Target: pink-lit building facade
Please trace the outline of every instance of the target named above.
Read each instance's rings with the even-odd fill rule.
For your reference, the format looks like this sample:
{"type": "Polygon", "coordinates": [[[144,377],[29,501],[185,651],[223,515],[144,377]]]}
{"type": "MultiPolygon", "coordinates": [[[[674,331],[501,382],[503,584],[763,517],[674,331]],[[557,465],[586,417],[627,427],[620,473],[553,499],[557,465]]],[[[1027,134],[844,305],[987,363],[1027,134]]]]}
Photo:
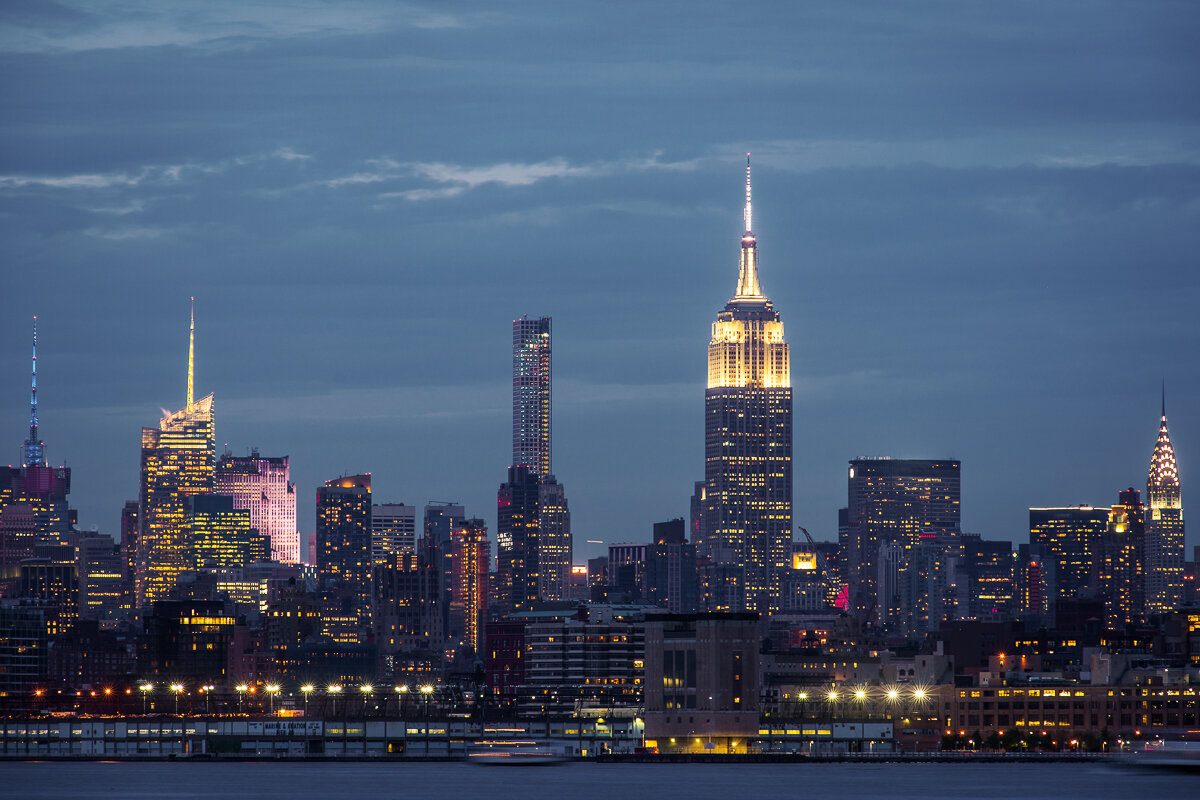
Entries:
{"type": "Polygon", "coordinates": [[[297,499],[294,485],[290,480],[289,457],[261,457],[256,449],[249,456],[239,457],[225,452],[217,463],[214,485],[214,493],[233,496],[235,508],[250,510],[251,526],[270,538],[272,559],[287,563],[297,563],[301,561],[300,543],[297,528],[297,499]]]}

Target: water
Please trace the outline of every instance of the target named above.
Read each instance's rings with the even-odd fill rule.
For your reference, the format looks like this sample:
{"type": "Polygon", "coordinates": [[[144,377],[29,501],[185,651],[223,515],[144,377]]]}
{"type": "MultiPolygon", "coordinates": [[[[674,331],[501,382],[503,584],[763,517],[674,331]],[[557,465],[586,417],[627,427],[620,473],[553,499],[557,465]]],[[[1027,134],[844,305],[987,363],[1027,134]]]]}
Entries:
{"type": "Polygon", "coordinates": [[[553,767],[499,768],[453,763],[121,763],[0,763],[0,798],[109,798],[136,799],[234,798],[312,800],[351,798],[366,800],[418,799],[557,800],[665,800],[669,798],[739,800],[762,798],[928,800],[1034,800],[1161,798],[1200,797],[1200,778],[1177,773],[1143,772],[1094,763],[1068,764],[610,764],[576,763],[553,767]]]}

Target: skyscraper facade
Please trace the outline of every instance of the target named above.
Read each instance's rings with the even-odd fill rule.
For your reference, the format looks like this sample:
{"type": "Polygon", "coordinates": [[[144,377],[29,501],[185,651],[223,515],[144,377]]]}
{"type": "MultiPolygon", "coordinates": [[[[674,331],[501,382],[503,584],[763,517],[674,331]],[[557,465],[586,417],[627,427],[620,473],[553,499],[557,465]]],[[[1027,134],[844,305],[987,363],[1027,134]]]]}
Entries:
{"type": "Polygon", "coordinates": [[[541,478],[552,474],[551,453],[552,365],[551,317],[532,318],[524,316],[513,321],[513,436],[513,465],[526,465],[541,478]]]}
{"type": "Polygon", "coordinates": [[[297,498],[294,484],[290,480],[289,456],[263,458],[255,448],[249,456],[237,457],[226,451],[217,462],[214,481],[214,492],[232,497],[235,508],[249,510],[250,524],[269,540],[273,559],[287,563],[300,562],[300,547],[297,529],[297,498]]]}
{"type": "Polygon", "coordinates": [[[452,641],[468,646],[477,654],[481,653],[483,632],[486,619],[488,600],[487,586],[490,561],[490,544],[488,540],[486,524],[482,519],[465,519],[457,525],[451,535],[451,549],[453,561],[453,573],[450,592],[449,635],[452,641]]]}
{"type": "Polygon", "coordinates": [[[1146,524],[1146,607],[1150,614],[1175,610],[1182,604],[1184,592],[1185,536],[1180,480],[1176,457],[1168,430],[1164,391],[1158,436],[1150,461],[1147,485],[1148,506],[1146,524]]]}
{"type": "Polygon", "coordinates": [[[1100,548],[1107,530],[1109,509],[1087,505],[1076,506],[1029,508],[1030,542],[1041,547],[1054,563],[1057,597],[1076,598],[1092,587],[1096,562],[1100,555],[1100,548]]]}
{"type": "Polygon", "coordinates": [[[350,593],[360,630],[369,627],[372,596],[372,563],[371,540],[372,521],[371,474],[357,474],[326,481],[317,491],[316,507],[318,576],[324,584],[343,589],[350,593]]]}
{"type": "Polygon", "coordinates": [[[523,468],[514,485],[512,470],[498,497],[501,512],[498,516],[498,544],[503,547],[515,546],[522,551],[508,550],[497,555],[505,587],[500,593],[503,601],[529,603],[539,600],[559,600],[566,596],[572,562],[573,545],[569,507],[564,487],[552,473],[552,354],[551,317],[531,318],[524,316],[513,322],[513,372],[512,467],[523,468]],[[537,485],[534,506],[514,514],[503,511],[506,496],[527,500],[524,493],[526,485],[537,485]],[[529,528],[529,520],[536,520],[537,530],[529,528]]]}
{"type": "Polygon", "coordinates": [[[851,609],[860,616],[880,619],[880,597],[893,597],[892,588],[881,586],[881,547],[896,545],[888,550],[888,563],[902,570],[905,557],[922,541],[947,540],[958,536],[960,528],[961,484],[959,461],[879,458],[860,458],[850,461],[848,475],[846,557],[851,609]]]}
{"type": "Polygon", "coordinates": [[[187,503],[189,532],[192,540],[192,563],[195,568],[239,568],[270,559],[270,542],[262,533],[253,527],[251,513],[248,509],[238,508],[232,495],[206,494],[188,498],[187,503]]]}
{"type": "Polygon", "coordinates": [[[541,479],[538,489],[538,522],[539,526],[537,543],[539,568],[538,577],[538,597],[544,600],[561,600],[566,596],[572,562],[572,540],[570,511],[564,488],[552,474],[541,479]]]}
{"type": "Polygon", "coordinates": [[[372,559],[377,564],[384,563],[399,553],[415,553],[417,537],[417,510],[415,506],[399,503],[375,504],[372,510],[372,531],[371,535],[372,559]]]}
{"type": "Polygon", "coordinates": [[[752,228],[750,166],[747,158],[744,230],[741,240],[739,275],[734,296],[717,315],[708,349],[708,377],[705,398],[705,474],[699,552],[713,563],[736,566],[744,572],[742,609],[767,613],[781,608],[780,584],[789,562],[792,531],[792,401],[789,350],[780,316],[759,284],[756,241],[752,228]]]}
{"type": "Polygon", "coordinates": [[[492,601],[505,610],[514,611],[529,610],[538,599],[540,576],[538,539],[540,525],[538,504],[540,485],[538,475],[525,465],[514,465],[508,469],[507,480],[498,489],[497,512],[497,592],[492,601]]]}
{"type": "Polygon", "coordinates": [[[1146,508],[1141,499],[1140,492],[1132,487],[1119,492],[1119,502],[1109,509],[1107,530],[1101,542],[1096,568],[1094,584],[1105,604],[1105,623],[1111,630],[1142,622],[1146,611],[1146,577],[1145,560],[1146,538],[1146,508]]]}
{"type": "Polygon", "coordinates": [[[212,492],[215,462],[214,399],[212,393],[196,401],[194,397],[194,310],[189,335],[188,379],[185,406],[178,411],[162,416],[158,428],[142,428],[139,522],[135,580],[136,605],[140,607],[164,598],[174,585],[179,574],[192,568],[189,520],[186,505],[187,498],[212,492]]]}

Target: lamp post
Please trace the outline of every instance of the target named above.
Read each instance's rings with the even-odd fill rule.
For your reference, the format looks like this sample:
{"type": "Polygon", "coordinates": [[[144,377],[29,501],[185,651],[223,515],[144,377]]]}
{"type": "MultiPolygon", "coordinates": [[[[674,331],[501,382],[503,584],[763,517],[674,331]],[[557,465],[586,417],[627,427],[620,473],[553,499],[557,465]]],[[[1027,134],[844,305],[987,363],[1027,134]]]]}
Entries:
{"type": "Polygon", "coordinates": [[[327,694],[331,697],[332,707],[332,712],[331,716],[336,717],[336,699],[338,694],[342,691],[342,687],[336,684],[332,684],[327,687],[327,694]]]}
{"type": "Polygon", "coordinates": [[[210,701],[211,695],[215,688],[213,685],[204,685],[199,688],[200,693],[204,694],[205,702],[205,711],[206,715],[211,714],[211,705],[210,701]]]}
{"type": "Polygon", "coordinates": [[[429,751],[429,724],[428,705],[430,696],[434,690],[434,686],[426,684],[419,687],[419,691],[423,696],[423,724],[425,739],[425,753],[428,757],[429,751]]]}
{"type": "Polygon", "coordinates": [[[145,715],[148,711],[147,707],[148,695],[153,689],[153,684],[147,682],[140,685],[139,689],[142,695],[143,703],[143,714],[145,715]]]}
{"type": "Polygon", "coordinates": [[[315,689],[314,685],[310,683],[301,685],[300,690],[302,694],[304,703],[304,715],[307,719],[308,713],[308,706],[309,696],[315,689]]]}
{"type": "Polygon", "coordinates": [[[170,685],[170,689],[174,696],[175,706],[174,711],[177,716],[179,713],[179,696],[184,690],[184,686],[179,683],[173,683],[170,685]]]}
{"type": "Polygon", "coordinates": [[[239,713],[243,713],[244,709],[244,699],[245,693],[249,690],[249,686],[244,683],[236,685],[235,689],[238,695],[238,709],[239,713]]]}
{"type": "Polygon", "coordinates": [[[272,683],[270,684],[266,684],[264,688],[268,695],[270,707],[270,715],[274,715],[275,711],[274,707],[275,703],[275,696],[280,692],[280,688],[279,684],[272,683]]]}
{"type": "Polygon", "coordinates": [[[364,718],[367,716],[367,704],[370,700],[374,689],[373,685],[369,684],[364,684],[359,687],[362,698],[362,707],[364,718]]]}

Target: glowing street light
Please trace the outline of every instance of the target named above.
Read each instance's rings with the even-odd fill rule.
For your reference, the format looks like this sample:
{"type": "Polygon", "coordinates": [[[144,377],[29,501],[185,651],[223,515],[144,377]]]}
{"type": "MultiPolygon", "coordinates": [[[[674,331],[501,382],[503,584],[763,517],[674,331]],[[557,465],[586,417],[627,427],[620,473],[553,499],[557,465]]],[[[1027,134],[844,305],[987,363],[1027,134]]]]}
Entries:
{"type": "Polygon", "coordinates": [[[309,682],[301,686],[300,690],[303,696],[304,702],[304,713],[307,718],[307,716],[309,695],[315,690],[315,686],[309,682]]]}
{"type": "Polygon", "coordinates": [[[826,694],[826,699],[830,702],[836,702],[839,698],[839,693],[835,690],[831,690],[826,694]]]}
{"type": "Polygon", "coordinates": [[[922,688],[918,688],[913,690],[913,698],[919,702],[923,702],[927,696],[927,691],[922,688]]]}
{"type": "Polygon", "coordinates": [[[169,688],[174,695],[175,705],[175,713],[179,714],[179,696],[184,690],[183,684],[179,683],[172,683],[169,688]]]}
{"type": "Polygon", "coordinates": [[[860,702],[867,700],[867,693],[865,689],[860,688],[854,691],[854,699],[860,702]]]}
{"type": "Polygon", "coordinates": [[[264,688],[268,695],[270,703],[270,714],[274,716],[274,711],[275,695],[279,693],[281,687],[277,684],[274,683],[270,684],[266,684],[264,688]]]}
{"type": "Polygon", "coordinates": [[[153,690],[153,684],[147,682],[142,684],[138,688],[142,694],[143,702],[143,714],[147,714],[147,702],[149,693],[153,690]]]}
{"type": "Polygon", "coordinates": [[[342,692],[342,686],[337,684],[330,684],[327,688],[327,694],[331,696],[332,702],[333,715],[336,716],[336,696],[342,692]]]}
{"type": "Polygon", "coordinates": [[[249,690],[249,685],[242,683],[235,686],[235,690],[238,695],[238,701],[239,714],[243,711],[244,694],[249,690]]]}
{"type": "Polygon", "coordinates": [[[894,702],[898,699],[899,695],[899,691],[895,687],[889,688],[886,692],[886,696],[889,701],[894,702]]]}
{"type": "Polygon", "coordinates": [[[419,691],[424,695],[429,696],[434,690],[434,686],[426,684],[419,687],[419,691]]]}

